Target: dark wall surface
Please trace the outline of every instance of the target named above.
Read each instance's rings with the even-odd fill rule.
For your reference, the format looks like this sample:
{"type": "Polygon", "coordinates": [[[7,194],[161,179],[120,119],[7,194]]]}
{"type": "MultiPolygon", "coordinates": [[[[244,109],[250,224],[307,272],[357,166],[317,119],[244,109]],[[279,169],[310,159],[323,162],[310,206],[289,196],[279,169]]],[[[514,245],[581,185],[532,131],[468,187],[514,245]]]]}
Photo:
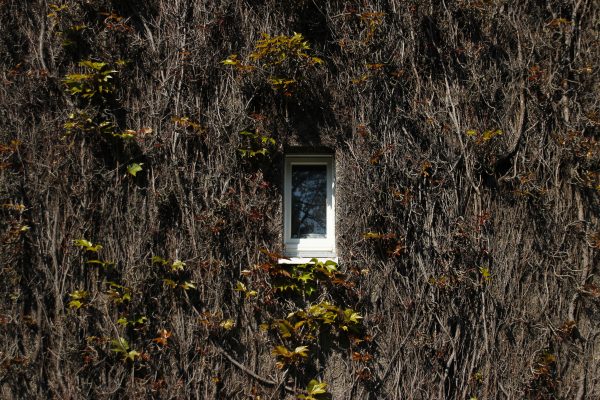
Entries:
{"type": "Polygon", "coordinates": [[[263,399],[276,398],[393,399],[600,398],[600,250],[599,34],[600,8],[596,1],[280,1],[40,1],[0,0],[0,398],[134,398],[263,399]],[[296,146],[335,152],[338,270],[277,266],[275,253],[281,252],[283,156],[296,146]]]}

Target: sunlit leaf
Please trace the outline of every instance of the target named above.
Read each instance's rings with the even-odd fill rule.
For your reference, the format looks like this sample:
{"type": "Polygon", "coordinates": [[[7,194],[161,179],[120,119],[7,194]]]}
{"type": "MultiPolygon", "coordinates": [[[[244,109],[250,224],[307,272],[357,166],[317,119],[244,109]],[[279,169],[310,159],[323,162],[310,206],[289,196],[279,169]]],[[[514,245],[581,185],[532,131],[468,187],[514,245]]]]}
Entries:
{"type": "Polygon", "coordinates": [[[159,256],[153,256],[151,259],[152,263],[159,263],[165,265],[166,265],[170,262],[169,261],[159,256]]]}
{"type": "Polygon", "coordinates": [[[225,65],[235,65],[239,64],[239,61],[237,59],[238,56],[236,54],[232,54],[226,59],[220,62],[225,65]]]}
{"type": "Polygon", "coordinates": [[[309,349],[307,346],[299,346],[294,349],[294,353],[299,355],[303,357],[308,357],[308,353],[309,349]]]}
{"type": "Polygon", "coordinates": [[[294,329],[291,325],[287,320],[280,320],[278,321],[277,322],[277,326],[279,330],[280,335],[284,338],[288,338],[292,336],[294,329]]]}
{"type": "Polygon", "coordinates": [[[293,357],[293,353],[284,346],[282,345],[278,345],[272,350],[272,354],[278,356],[284,357],[285,358],[289,358],[293,357]]]}
{"type": "Polygon", "coordinates": [[[313,395],[323,394],[327,392],[327,384],[324,382],[320,382],[314,379],[309,382],[307,389],[308,394],[313,395]]]}
{"type": "Polygon", "coordinates": [[[491,279],[491,273],[489,269],[490,268],[484,267],[480,267],[479,270],[483,278],[487,280],[491,279]]]}
{"type": "Polygon", "coordinates": [[[71,300],[68,304],[69,308],[74,309],[78,309],[82,307],[83,305],[83,303],[81,301],[77,300],[71,300]]]}
{"type": "Polygon", "coordinates": [[[121,337],[118,337],[118,338],[111,341],[112,348],[111,350],[118,353],[127,353],[129,350],[129,345],[126,339],[121,337]]]}
{"type": "Polygon", "coordinates": [[[84,299],[88,296],[88,292],[86,291],[81,290],[77,290],[73,292],[68,295],[73,299],[76,299],[81,300],[79,299],[84,299]]]}
{"type": "Polygon", "coordinates": [[[345,310],[348,320],[357,324],[358,324],[363,317],[359,314],[350,309],[345,310]]]}
{"type": "Polygon", "coordinates": [[[85,239],[77,239],[73,241],[74,245],[80,247],[84,248],[86,251],[95,252],[99,251],[103,247],[99,244],[95,244],[95,245],[91,242],[85,239]]]}
{"type": "Polygon", "coordinates": [[[180,287],[184,289],[186,291],[190,289],[195,289],[196,287],[193,282],[189,281],[186,281],[181,284],[180,283],[180,287]]]}
{"type": "Polygon", "coordinates": [[[171,279],[165,278],[164,280],[163,278],[163,283],[167,286],[171,288],[175,288],[177,287],[177,283],[171,279]]]}
{"type": "Polygon", "coordinates": [[[144,164],[142,163],[134,163],[127,166],[127,173],[135,177],[137,173],[143,170],[142,165],[144,164]]]}
{"type": "Polygon", "coordinates": [[[178,271],[183,270],[186,265],[185,263],[180,260],[176,259],[171,266],[171,269],[174,271],[178,271]]]}
{"type": "Polygon", "coordinates": [[[235,322],[231,319],[229,319],[222,321],[219,325],[221,327],[226,330],[230,330],[235,326],[235,322]]]}
{"type": "Polygon", "coordinates": [[[125,358],[130,360],[133,361],[137,358],[141,356],[141,354],[135,350],[132,350],[128,352],[127,353],[125,357],[125,358]]]}

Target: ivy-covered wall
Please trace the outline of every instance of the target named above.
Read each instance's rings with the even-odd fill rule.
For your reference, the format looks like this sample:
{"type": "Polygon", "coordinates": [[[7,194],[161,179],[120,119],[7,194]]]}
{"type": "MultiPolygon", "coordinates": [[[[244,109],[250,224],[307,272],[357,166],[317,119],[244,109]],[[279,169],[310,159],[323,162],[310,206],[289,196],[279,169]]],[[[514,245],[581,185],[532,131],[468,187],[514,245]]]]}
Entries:
{"type": "Polygon", "coordinates": [[[0,1],[0,398],[396,399],[467,398],[595,398],[600,396],[599,194],[600,190],[598,4],[593,1],[305,1],[166,1],[0,1]],[[282,266],[275,261],[282,250],[282,179],[284,154],[298,148],[332,150],[336,157],[337,247],[340,262],[282,266]]]}

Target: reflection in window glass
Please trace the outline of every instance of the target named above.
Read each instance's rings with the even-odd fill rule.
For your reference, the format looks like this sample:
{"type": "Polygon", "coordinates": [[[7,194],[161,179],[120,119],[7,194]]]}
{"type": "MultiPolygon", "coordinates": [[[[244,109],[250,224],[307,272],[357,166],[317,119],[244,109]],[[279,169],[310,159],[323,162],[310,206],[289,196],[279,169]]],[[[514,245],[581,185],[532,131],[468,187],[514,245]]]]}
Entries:
{"type": "Polygon", "coordinates": [[[291,238],[322,238],[326,237],[326,212],[327,206],[326,202],[327,192],[327,169],[326,165],[292,165],[291,210],[292,227],[291,238]]]}

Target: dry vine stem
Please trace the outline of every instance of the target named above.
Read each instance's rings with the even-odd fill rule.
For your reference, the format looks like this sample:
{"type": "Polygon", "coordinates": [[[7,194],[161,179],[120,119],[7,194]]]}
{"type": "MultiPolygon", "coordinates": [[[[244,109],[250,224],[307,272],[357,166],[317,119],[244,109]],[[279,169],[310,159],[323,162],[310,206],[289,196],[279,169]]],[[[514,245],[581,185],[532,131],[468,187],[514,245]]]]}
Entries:
{"type": "Polygon", "coordinates": [[[600,398],[599,258],[600,128],[598,27],[599,3],[591,0],[453,1],[225,1],[133,0],[125,2],[60,0],[56,2],[0,0],[0,340],[0,398],[41,398],[292,398],[304,393],[313,378],[336,399],[452,398],[600,398]],[[344,285],[322,291],[319,299],[302,303],[275,292],[261,248],[282,252],[282,165],[286,150],[296,147],[333,150],[336,159],[337,247],[344,285]],[[278,320],[315,302],[341,300],[340,309],[356,310],[365,329],[361,344],[337,335],[334,347],[316,339],[305,362],[283,366],[289,371],[285,381],[270,380],[277,368],[271,350],[283,340],[273,327],[278,320]],[[305,42],[277,62],[258,55],[257,46],[274,40],[291,46],[296,32],[305,42]],[[240,280],[254,296],[234,290],[240,280]]]}

